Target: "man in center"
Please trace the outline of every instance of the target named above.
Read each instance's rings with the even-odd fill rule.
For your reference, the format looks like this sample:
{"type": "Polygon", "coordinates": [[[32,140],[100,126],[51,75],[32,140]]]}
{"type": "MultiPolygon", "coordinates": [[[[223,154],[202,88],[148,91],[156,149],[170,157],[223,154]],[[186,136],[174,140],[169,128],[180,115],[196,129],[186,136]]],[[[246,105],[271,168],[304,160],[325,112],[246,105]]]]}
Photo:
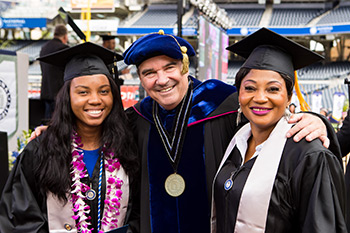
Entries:
{"type": "MultiPolygon", "coordinates": [[[[237,129],[236,120],[238,107],[236,88],[217,80],[210,80],[201,82],[189,75],[189,57],[196,54],[187,40],[160,32],[147,35],[134,42],[124,53],[124,62],[129,65],[134,63],[138,69],[138,74],[142,85],[149,96],[133,107],[128,109],[127,112],[134,127],[134,132],[141,158],[141,233],[192,233],[196,232],[205,233],[210,231],[209,221],[210,215],[211,186],[216,171],[228,144],[237,129]]],[[[327,144],[326,133],[326,128],[320,119],[310,114],[300,114],[297,118],[302,120],[288,132],[292,135],[302,129],[293,139],[299,140],[308,134],[307,141],[319,137],[327,144]]]]}

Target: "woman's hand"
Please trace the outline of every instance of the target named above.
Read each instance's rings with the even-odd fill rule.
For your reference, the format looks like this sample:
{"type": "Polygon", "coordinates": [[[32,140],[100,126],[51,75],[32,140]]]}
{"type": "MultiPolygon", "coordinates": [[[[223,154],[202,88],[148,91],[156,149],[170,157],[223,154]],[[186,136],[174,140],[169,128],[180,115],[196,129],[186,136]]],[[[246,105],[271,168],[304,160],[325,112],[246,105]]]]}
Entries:
{"type": "Polygon", "coordinates": [[[324,147],[328,149],[330,142],[327,136],[327,130],[325,125],[320,118],[312,114],[308,113],[300,113],[296,114],[293,114],[288,122],[292,124],[296,123],[297,124],[288,131],[286,136],[289,138],[295,134],[296,135],[292,138],[296,143],[305,137],[307,141],[311,141],[317,138],[319,138],[322,142],[324,147]]]}
{"type": "Polygon", "coordinates": [[[29,140],[30,141],[34,139],[40,135],[40,134],[46,130],[48,126],[38,126],[38,128],[37,126],[33,132],[32,132],[30,137],[29,140]]]}

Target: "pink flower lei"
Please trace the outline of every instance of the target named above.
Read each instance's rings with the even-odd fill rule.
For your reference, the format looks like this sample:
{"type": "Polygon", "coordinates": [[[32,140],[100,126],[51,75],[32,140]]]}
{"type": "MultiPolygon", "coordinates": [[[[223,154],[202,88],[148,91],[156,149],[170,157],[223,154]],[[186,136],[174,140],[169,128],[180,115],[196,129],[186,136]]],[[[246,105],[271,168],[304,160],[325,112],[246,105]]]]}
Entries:
{"type": "MultiPolygon", "coordinates": [[[[72,144],[71,142],[72,150],[71,175],[72,182],[71,189],[71,200],[74,214],[72,217],[77,223],[76,225],[78,232],[87,233],[91,233],[93,229],[89,229],[91,217],[86,216],[90,213],[90,206],[86,204],[86,193],[90,188],[89,186],[81,182],[80,179],[88,176],[83,159],[84,154],[83,153],[81,139],[74,130],[72,137],[72,144]]],[[[110,230],[113,229],[118,228],[117,217],[120,213],[119,211],[120,205],[119,201],[122,197],[122,192],[121,188],[123,184],[123,181],[117,177],[117,172],[120,168],[120,164],[118,158],[114,158],[114,153],[107,150],[105,146],[103,146],[102,151],[105,155],[104,164],[106,175],[106,194],[102,222],[101,220],[102,225],[101,229],[106,229],[110,230]]],[[[100,229],[99,233],[104,233],[100,229]]]]}

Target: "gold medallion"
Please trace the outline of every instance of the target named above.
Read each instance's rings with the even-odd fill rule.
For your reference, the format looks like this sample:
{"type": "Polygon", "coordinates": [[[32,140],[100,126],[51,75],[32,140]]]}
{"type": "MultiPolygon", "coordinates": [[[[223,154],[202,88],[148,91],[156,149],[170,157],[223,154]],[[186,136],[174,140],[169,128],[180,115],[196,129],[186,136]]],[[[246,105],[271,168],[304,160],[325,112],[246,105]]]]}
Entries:
{"type": "Polygon", "coordinates": [[[171,196],[176,197],[180,196],[184,191],[185,189],[185,182],[181,175],[175,173],[168,176],[165,182],[165,189],[167,193],[171,196]]]}

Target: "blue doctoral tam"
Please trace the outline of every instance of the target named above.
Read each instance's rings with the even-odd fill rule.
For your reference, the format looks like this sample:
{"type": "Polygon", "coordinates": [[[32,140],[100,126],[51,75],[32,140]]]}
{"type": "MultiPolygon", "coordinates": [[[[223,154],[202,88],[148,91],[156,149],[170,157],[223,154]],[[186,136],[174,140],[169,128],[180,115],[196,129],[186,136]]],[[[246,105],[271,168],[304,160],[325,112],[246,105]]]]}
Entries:
{"type": "Polygon", "coordinates": [[[192,46],[185,40],[179,37],[167,34],[163,34],[164,33],[160,31],[159,33],[152,33],[142,37],[135,41],[123,54],[124,58],[124,62],[129,65],[133,64],[138,66],[144,61],[148,59],[156,56],[165,55],[172,58],[177,59],[183,59],[183,55],[180,47],[184,45],[187,49],[187,54],[189,57],[195,55],[195,52],[192,46]]]}

